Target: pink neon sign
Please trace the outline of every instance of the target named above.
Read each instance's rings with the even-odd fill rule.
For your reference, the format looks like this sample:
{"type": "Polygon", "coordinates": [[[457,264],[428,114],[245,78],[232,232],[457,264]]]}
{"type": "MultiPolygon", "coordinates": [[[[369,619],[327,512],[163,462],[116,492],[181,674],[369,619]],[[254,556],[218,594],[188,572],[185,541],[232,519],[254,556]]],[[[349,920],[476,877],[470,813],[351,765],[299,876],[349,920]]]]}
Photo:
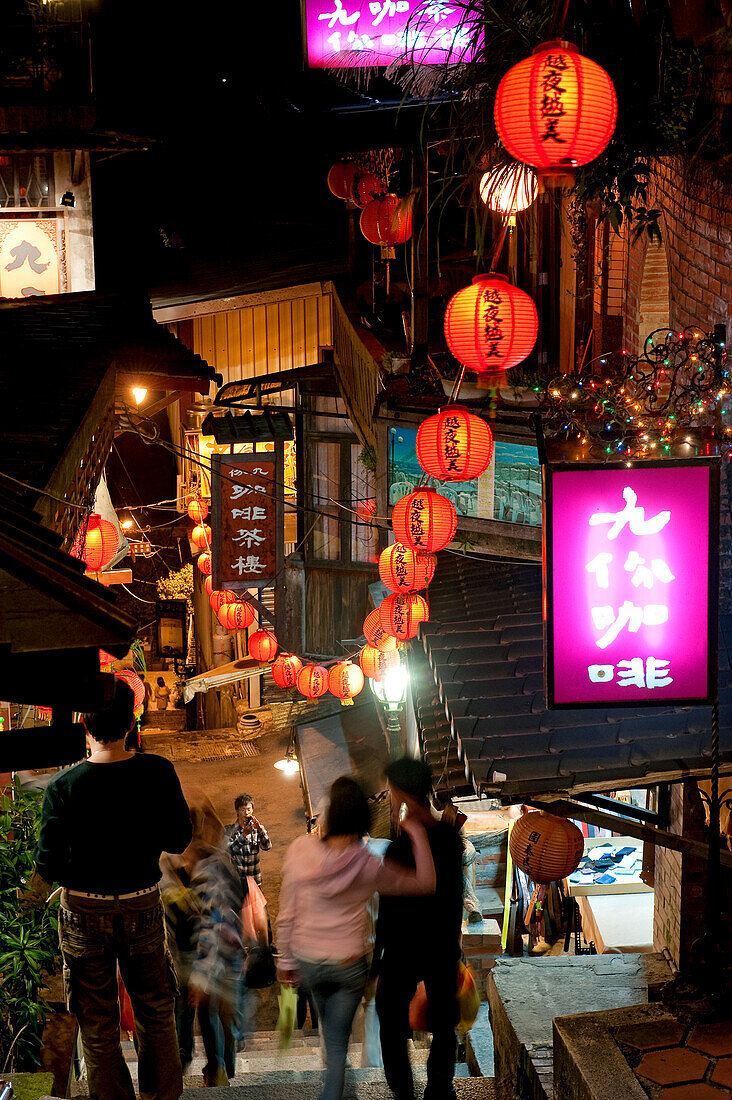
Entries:
{"type": "Polygon", "coordinates": [[[552,706],[595,706],[706,700],[711,695],[716,657],[716,592],[709,589],[716,574],[716,546],[710,559],[717,471],[707,462],[644,464],[633,468],[572,466],[547,472],[547,519],[545,535],[547,599],[547,700],[552,706]]]}
{"type": "Polygon", "coordinates": [[[307,47],[308,62],[311,67],[353,67],[386,66],[401,58],[434,65],[471,60],[469,29],[464,24],[464,14],[461,3],[448,0],[305,0],[307,47]]]}

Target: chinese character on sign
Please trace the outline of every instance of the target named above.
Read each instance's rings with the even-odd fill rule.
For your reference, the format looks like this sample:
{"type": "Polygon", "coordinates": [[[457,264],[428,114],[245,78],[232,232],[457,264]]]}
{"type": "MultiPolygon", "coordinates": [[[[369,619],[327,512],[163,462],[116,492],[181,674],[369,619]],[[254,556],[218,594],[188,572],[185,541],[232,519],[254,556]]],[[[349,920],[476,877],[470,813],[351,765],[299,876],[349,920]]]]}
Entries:
{"type": "Polygon", "coordinates": [[[59,261],[62,257],[60,224],[53,218],[39,220],[2,218],[0,222],[0,297],[28,297],[59,293],[63,288],[61,284],[59,261]]]}
{"type": "Polygon", "coordinates": [[[594,513],[589,520],[590,526],[613,524],[607,534],[609,540],[615,540],[627,524],[631,532],[637,536],[644,536],[658,533],[664,528],[671,518],[670,510],[659,512],[653,519],[645,520],[645,508],[637,506],[637,495],[631,488],[627,487],[623,490],[622,496],[626,503],[625,508],[615,513],[594,513]]]}
{"type": "MultiPolygon", "coordinates": [[[[666,686],[674,682],[670,674],[669,661],[659,660],[653,657],[646,658],[645,665],[642,657],[637,657],[629,660],[622,660],[617,662],[617,682],[620,687],[634,687],[653,689],[666,686]]],[[[611,664],[605,665],[594,664],[587,667],[590,683],[607,683],[612,681],[615,673],[615,666],[611,664]]]]}
{"type": "Polygon", "coordinates": [[[325,20],[329,20],[328,27],[332,29],[337,24],[347,26],[357,22],[360,17],[360,10],[350,15],[344,7],[341,0],[334,0],[335,7],[333,11],[319,14],[317,18],[321,21],[325,20]]]}
{"type": "Polygon", "coordinates": [[[263,534],[259,529],[239,529],[238,535],[233,538],[234,543],[246,545],[249,550],[254,546],[260,546],[265,540],[263,534]]]}
{"type": "Polygon", "coordinates": [[[249,555],[245,560],[241,555],[232,565],[232,569],[238,571],[240,578],[245,572],[258,574],[263,572],[266,567],[261,561],[259,557],[249,555]]]}
{"type": "Polygon", "coordinates": [[[273,582],[277,571],[277,506],[275,486],[275,463],[260,455],[213,455],[212,510],[215,522],[213,553],[213,574],[217,587],[240,591],[247,587],[261,588],[273,582]]]}

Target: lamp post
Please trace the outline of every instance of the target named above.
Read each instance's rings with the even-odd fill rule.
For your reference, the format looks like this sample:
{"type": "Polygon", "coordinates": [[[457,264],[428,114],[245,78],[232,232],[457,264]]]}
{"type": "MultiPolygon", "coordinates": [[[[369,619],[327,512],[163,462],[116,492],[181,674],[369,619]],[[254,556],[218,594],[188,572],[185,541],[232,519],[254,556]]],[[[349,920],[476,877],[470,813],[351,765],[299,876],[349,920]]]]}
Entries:
{"type": "Polygon", "coordinates": [[[383,705],[387,721],[387,738],[390,754],[392,750],[394,737],[399,737],[401,733],[399,714],[405,700],[408,676],[406,667],[401,664],[386,672],[381,680],[370,680],[371,689],[374,695],[383,705]]]}

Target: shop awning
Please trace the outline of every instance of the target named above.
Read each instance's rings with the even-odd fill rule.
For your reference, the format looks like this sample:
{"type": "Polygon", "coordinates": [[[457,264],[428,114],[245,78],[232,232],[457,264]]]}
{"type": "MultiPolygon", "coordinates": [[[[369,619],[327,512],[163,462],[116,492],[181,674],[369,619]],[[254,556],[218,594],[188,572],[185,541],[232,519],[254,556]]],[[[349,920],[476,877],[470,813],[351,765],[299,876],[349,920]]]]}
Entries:
{"type": "Polygon", "coordinates": [[[205,693],[212,689],[218,689],[228,684],[254,677],[269,671],[272,666],[259,664],[252,658],[242,658],[197,675],[187,680],[184,685],[184,699],[186,703],[190,702],[194,697],[196,693],[205,693]]]}
{"type": "MultiPolygon", "coordinates": [[[[425,675],[415,677],[416,708],[423,744],[452,765],[459,786],[462,772],[474,791],[509,801],[593,791],[597,792],[676,780],[709,772],[711,745],[711,707],[674,707],[547,710],[544,693],[540,567],[533,565],[500,563],[442,552],[430,594],[430,621],[421,627],[420,640],[428,666],[425,675]]],[[[732,615],[722,603],[719,636],[720,753],[727,771],[732,764],[732,615]]],[[[723,545],[721,593],[730,590],[724,575],[727,561],[723,545]]]]}

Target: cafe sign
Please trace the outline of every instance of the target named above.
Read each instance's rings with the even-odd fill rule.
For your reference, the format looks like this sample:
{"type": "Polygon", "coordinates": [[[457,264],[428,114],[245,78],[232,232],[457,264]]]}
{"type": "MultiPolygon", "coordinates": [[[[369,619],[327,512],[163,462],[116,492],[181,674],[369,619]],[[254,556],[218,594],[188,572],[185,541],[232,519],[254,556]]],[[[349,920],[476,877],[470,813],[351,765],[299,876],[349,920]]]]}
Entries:
{"type": "Polygon", "coordinates": [[[547,704],[551,707],[598,707],[711,702],[716,689],[718,584],[717,580],[719,471],[714,459],[625,465],[570,465],[545,468],[544,568],[546,644],[545,662],[547,704]]]}
{"type": "Polygon", "coordinates": [[[213,454],[211,487],[212,499],[212,575],[214,589],[238,591],[253,588],[262,588],[273,584],[277,575],[278,549],[278,500],[277,483],[282,480],[276,476],[277,460],[261,454],[213,454]]]}
{"type": "Polygon", "coordinates": [[[33,219],[0,217],[0,297],[11,298],[42,296],[57,294],[63,290],[62,268],[64,260],[62,226],[60,220],[55,218],[33,219]]]}

